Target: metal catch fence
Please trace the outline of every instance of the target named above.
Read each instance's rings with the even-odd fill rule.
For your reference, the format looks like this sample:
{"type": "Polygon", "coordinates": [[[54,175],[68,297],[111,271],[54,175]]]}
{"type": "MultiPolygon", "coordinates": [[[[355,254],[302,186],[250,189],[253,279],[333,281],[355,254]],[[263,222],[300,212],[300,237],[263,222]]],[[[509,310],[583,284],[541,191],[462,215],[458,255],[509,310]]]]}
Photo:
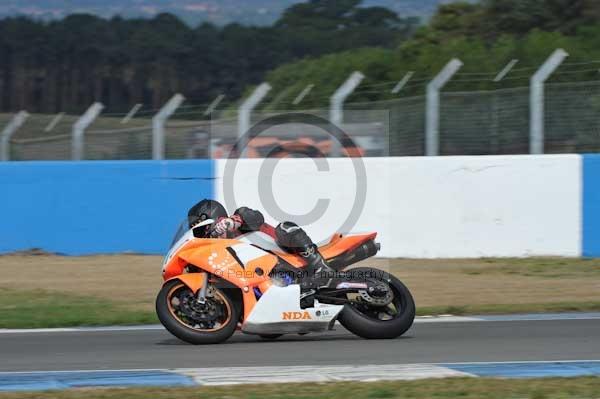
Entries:
{"type": "MultiPolygon", "coordinates": [[[[352,139],[359,150],[352,153],[370,156],[389,156],[521,154],[534,153],[579,153],[600,152],[600,80],[581,82],[536,83],[532,77],[532,85],[524,87],[471,91],[434,91],[428,86],[427,94],[382,101],[346,103],[341,110],[339,92],[332,97],[332,109],[299,111],[327,119],[344,120],[338,124],[352,139]]],[[[101,114],[101,104],[96,104],[87,111],[88,118],[69,115],[29,115],[23,111],[14,116],[0,115],[0,160],[61,160],[78,159],[101,160],[124,159],[182,159],[226,157],[239,137],[242,128],[284,111],[273,110],[272,104],[256,111],[245,102],[240,106],[217,110],[211,104],[209,113],[201,106],[179,107],[184,100],[182,95],[177,95],[159,111],[140,111],[138,104],[128,114],[101,114]]],[[[285,146],[291,141],[312,142],[328,156],[338,156],[330,142],[324,142],[318,129],[296,123],[283,128],[273,129],[277,142],[270,146],[285,146]]],[[[270,151],[255,148],[251,156],[262,156],[270,151]]],[[[360,82],[363,74],[352,74],[354,86],[360,82]]],[[[259,86],[263,97],[270,88],[267,84],[259,86]]],[[[253,108],[260,103],[260,96],[254,95],[253,108]]],[[[557,50],[550,59],[565,55],[557,50]]],[[[448,65],[461,66],[454,59],[448,65]]],[[[290,154],[289,144],[282,153],[290,154]]]]}

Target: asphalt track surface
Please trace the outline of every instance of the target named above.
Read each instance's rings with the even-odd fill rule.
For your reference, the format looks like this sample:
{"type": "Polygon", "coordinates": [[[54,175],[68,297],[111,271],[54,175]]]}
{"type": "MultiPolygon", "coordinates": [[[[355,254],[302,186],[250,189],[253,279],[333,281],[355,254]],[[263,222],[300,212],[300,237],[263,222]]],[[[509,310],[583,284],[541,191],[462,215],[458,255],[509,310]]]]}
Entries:
{"type": "Polygon", "coordinates": [[[392,340],[364,340],[354,336],[340,326],[334,331],[303,336],[289,335],[274,341],[265,341],[258,337],[237,333],[226,343],[208,346],[194,346],[183,343],[160,329],[149,329],[122,331],[88,331],[19,333],[0,334],[0,371],[100,370],[256,366],[348,365],[473,362],[568,360],[600,360],[600,318],[564,320],[523,320],[416,323],[403,337],[392,340]]]}

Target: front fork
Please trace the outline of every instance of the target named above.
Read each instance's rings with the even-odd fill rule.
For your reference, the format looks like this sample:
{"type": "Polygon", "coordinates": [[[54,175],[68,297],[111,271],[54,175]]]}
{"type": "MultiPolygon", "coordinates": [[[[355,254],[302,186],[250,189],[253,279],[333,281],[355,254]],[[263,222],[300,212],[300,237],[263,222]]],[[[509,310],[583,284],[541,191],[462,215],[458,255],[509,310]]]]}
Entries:
{"type": "Polygon", "coordinates": [[[196,299],[198,303],[203,304],[206,302],[206,296],[208,291],[208,287],[210,275],[209,273],[205,273],[205,277],[202,285],[200,289],[197,294],[196,299]]]}

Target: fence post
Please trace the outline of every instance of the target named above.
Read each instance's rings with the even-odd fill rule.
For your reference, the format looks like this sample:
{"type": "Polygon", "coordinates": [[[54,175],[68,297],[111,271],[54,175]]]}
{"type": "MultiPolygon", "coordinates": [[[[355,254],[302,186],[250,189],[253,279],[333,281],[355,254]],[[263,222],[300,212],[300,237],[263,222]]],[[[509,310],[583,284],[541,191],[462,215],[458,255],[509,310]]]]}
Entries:
{"type": "Polygon", "coordinates": [[[298,105],[311,91],[314,87],[316,85],[312,84],[309,84],[301,91],[293,101],[292,104],[294,105],[298,105]]]}
{"type": "Polygon", "coordinates": [[[339,126],[343,121],[343,104],[346,99],[356,88],[365,77],[361,72],[355,71],[349,77],[335,92],[330,99],[330,121],[339,126]]]}
{"type": "Polygon", "coordinates": [[[530,83],[530,154],[544,154],[544,83],[550,76],[560,65],[569,54],[561,48],[555,50],[552,54],[536,72],[531,78],[530,83]]]}
{"type": "MultiPolygon", "coordinates": [[[[343,122],[343,105],[348,96],[352,93],[365,77],[360,71],[354,71],[348,78],[334,93],[330,98],[330,122],[340,128],[343,122]]],[[[338,139],[333,141],[331,156],[336,157],[341,155],[341,144],[338,139]]]]}
{"type": "MultiPolygon", "coordinates": [[[[498,97],[497,90],[494,90],[491,94],[490,110],[491,126],[490,149],[490,154],[497,154],[499,151],[500,142],[498,128],[499,130],[498,102],[498,97]]],[[[492,81],[498,83],[502,81],[520,60],[517,59],[512,59],[498,72],[492,81]]]]}
{"type": "Polygon", "coordinates": [[[426,105],[426,120],[425,149],[425,155],[430,156],[435,156],[439,155],[439,130],[440,118],[439,114],[440,110],[440,91],[458,70],[462,67],[463,62],[455,58],[448,62],[445,66],[433,79],[427,86],[426,105]]]}
{"type": "Polygon", "coordinates": [[[141,108],[144,105],[140,103],[136,103],[120,122],[122,124],[127,124],[136,114],[141,108]]]}
{"type": "Polygon", "coordinates": [[[223,94],[219,94],[209,105],[205,111],[203,115],[206,116],[211,115],[222,101],[225,97],[225,95],[223,94]]]}
{"type": "Polygon", "coordinates": [[[493,80],[493,82],[500,82],[513,68],[519,61],[518,59],[513,59],[501,70],[500,70],[493,80]]]}
{"type": "Polygon", "coordinates": [[[15,114],[11,120],[5,127],[2,131],[0,139],[0,161],[10,161],[10,139],[16,132],[25,122],[29,115],[26,111],[21,111],[15,114]]]}
{"type": "Polygon", "coordinates": [[[184,96],[178,93],[173,96],[159,111],[152,119],[153,133],[153,160],[162,160],[165,156],[165,126],[166,122],[183,102],[186,98],[184,96]]]}
{"type": "Polygon", "coordinates": [[[90,106],[87,110],[75,123],[72,128],[72,160],[82,160],[84,155],[84,135],[85,131],[97,117],[101,112],[104,107],[102,103],[96,102],[90,106]]]}
{"type": "Polygon", "coordinates": [[[61,113],[56,114],[44,129],[44,132],[49,132],[53,130],[62,119],[63,118],[65,114],[64,112],[59,112],[61,113]]]}
{"type": "Polygon", "coordinates": [[[238,140],[237,147],[240,152],[239,156],[242,157],[246,154],[247,138],[245,135],[250,128],[251,118],[251,113],[264,98],[271,89],[271,85],[265,82],[264,82],[259,85],[247,99],[242,103],[238,109],[238,140]]]}
{"type": "Polygon", "coordinates": [[[408,71],[404,76],[394,87],[391,91],[392,94],[396,94],[400,92],[412,77],[414,75],[414,71],[408,71]]]}

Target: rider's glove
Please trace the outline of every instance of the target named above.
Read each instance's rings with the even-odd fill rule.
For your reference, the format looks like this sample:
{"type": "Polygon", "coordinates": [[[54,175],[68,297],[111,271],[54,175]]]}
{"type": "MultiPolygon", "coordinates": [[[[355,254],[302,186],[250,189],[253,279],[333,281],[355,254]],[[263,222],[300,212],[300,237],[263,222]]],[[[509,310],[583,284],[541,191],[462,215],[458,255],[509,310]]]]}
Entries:
{"type": "Polygon", "coordinates": [[[215,223],[210,234],[212,238],[219,238],[226,237],[228,232],[232,232],[239,228],[241,222],[236,220],[232,217],[230,218],[223,218],[215,223]]]}

